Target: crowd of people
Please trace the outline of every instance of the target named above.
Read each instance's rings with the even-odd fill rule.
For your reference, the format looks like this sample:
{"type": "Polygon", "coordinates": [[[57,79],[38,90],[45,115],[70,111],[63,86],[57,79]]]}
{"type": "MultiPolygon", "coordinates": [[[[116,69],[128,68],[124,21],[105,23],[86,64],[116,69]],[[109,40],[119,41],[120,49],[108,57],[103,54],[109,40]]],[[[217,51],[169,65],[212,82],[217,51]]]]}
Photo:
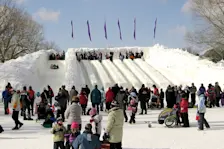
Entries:
{"type": "Polygon", "coordinates": [[[49,56],[49,60],[65,60],[65,52],[64,51],[60,54],[61,53],[57,53],[55,54],[56,53],[51,53],[49,56]]]}
{"type": "Polygon", "coordinates": [[[5,110],[5,115],[9,114],[9,104],[11,103],[13,110],[12,117],[15,122],[15,126],[12,130],[19,130],[23,125],[23,123],[19,121],[19,112],[24,120],[33,120],[34,112],[37,114],[37,120],[44,118],[43,127],[53,127],[51,132],[54,136],[54,149],[62,148],[63,149],[77,149],[80,147],[83,149],[94,149],[99,148],[103,145],[109,145],[111,149],[121,149],[122,145],[123,127],[125,121],[135,125],[136,121],[135,117],[138,110],[138,106],[140,103],[140,110],[139,114],[147,114],[147,109],[160,108],[164,108],[164,100],[166,100],[167,108],[171,108],[178,106],[180,114],[178,117],[178,123],[185,127],[189,127],[188,108],[194,108],[196,96],[200,97],[197,106],[197,114],[199,117],[198,130],[204,130],[203,125],[210,129],[210,127],[205,117],[206,106],[211,108],[215,106],[219,107],[220,99],[223,106],[224,104],[224,95],[217,81],[214,86],[209,83],[207,90],[204,88],[203,83],[199,89],[192,83],[191,87],[186,86],[183,90],[181,86],[168,86],[165,92],[161,89],[158,89],[156,85],[153,85],[151,89],[143,84],[138,92],[133,86],[130,90],[116,84],[105,92],[103,87],[100,90],[96,84],[92,92],[87,85],[81,89],[80,94],[73,85],[70,91],[66,90],[66,86],[63,85],[59,90],[56,96],[50,86],[44,89],[42,93],[35,92],[30,85],[28,91],[25,85],[22,91],[18,90],[14,90],[9,82],[5,90],[2,94],[5,110]],[[101,123],[103,118],[100,114],[102,110],[108,113],[108,119],[104,134],[103,135],[103,142],[99,139],[102,132],[102,127],[101,123]],[[83,133],[81,133],[82,127],[82,115],[90,115],[90,122],[84,127],[83,133]],[[64,120],[67,119],[67,126],[63,125],[64,120]],[[92,106],[88,107],[89,98],[92,106]],[[56,102],[51,101],[54,97],[56,102]],[[129,118],[126,112],[131,116],[129,118]],[[38,103],[35,106],[34,103],[38,103]]]}
{"type": "MultiPolygon", "coordinates": [[[[93,52],[88,51],[90,52],[76,52],[76,57],[78,61],[85,60],[99,60],[100,62],[104,59],[110,59],[108,60],[113,61],[114,53],[115,52],[112,52],[106,53],[104,57],[103,58],[103,54],[101,52],[91,51],[93,52]]],[[[129,59],[133,60],[135,59],[142,58],[143,56],[143,52],[141,51],[140,53],[138,52],[135,53],[131,51],[127,52],[126,51],[126,56],[120,52],[119,54],[119,58],[122,62],[125,59],[129,59]]]]}

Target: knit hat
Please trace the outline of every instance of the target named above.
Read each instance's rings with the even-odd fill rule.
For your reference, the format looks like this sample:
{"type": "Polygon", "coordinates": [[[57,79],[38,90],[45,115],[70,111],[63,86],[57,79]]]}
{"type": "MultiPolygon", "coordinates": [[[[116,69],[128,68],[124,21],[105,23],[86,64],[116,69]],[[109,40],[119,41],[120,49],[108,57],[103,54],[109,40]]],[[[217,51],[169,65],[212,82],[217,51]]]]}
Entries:
{"type": "Polygon", "coordinates": [[[71,125],[71,129],[79,128],[79,124],[77,122],[73,122],[71,125]]]}
{"type": "Polygon", "coordinates": [[[90,111],[90,116],[96,115],[97,113],[97,112],[96,108],[92,108],[90,111]]]}

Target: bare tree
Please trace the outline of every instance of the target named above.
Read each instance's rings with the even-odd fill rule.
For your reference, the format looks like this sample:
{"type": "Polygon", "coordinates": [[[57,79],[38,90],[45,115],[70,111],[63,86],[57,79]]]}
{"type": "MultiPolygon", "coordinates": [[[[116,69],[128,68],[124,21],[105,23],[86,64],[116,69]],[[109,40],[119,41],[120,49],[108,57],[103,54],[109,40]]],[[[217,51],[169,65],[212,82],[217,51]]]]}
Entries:
{"type": "Polygon", "coordinates": [[[27,12],[19,8],[14,5],[11,0],[0,0],[0,60],[3,62],[10,59],[14,59],[20,56],[40,50],[44,49],[47,50],[51,47],[52,48],[58,48],[55,43],[48,42],[44,40],[44,38],[43,27],[35,21],[32,18],[27,12]]]}
{"type": "Polygon", "coordinates": [[[55,49],[53,50],[60,51],[61,50],[55,42],[51,41],[43,41],[41,45],[42,49],[50,50],[51,49],[55,49]]]}

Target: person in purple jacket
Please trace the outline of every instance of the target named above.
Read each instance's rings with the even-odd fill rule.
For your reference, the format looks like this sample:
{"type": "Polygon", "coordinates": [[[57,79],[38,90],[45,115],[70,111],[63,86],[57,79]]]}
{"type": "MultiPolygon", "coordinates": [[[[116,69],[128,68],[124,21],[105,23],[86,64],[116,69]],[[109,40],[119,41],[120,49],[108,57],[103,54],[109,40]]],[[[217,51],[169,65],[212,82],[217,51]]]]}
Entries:
{"type": "Polygon", "coordinates": [[[77,138],[78,135],[80,135],[79,127],[79,123],[75,122],[73,122],[71,126],[71,129],[69,133],[64,135],[67,141],[66,140],[66,144],[65,149],[72,149],[70,148],[74,149],[74,147],[72,145],[73,141],[77,138]]]}

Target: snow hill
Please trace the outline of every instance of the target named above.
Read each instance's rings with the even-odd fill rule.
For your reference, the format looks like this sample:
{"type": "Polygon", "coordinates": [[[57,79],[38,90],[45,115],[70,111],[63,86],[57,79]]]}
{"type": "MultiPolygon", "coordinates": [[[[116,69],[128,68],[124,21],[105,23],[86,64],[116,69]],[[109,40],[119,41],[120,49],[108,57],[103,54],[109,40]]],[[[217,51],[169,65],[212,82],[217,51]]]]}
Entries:
{"type": "Polygon", "coordinates": [[[31,85],[37,91],[42,91],[44,86],[51,85],[53,89],[56,93],[58,89],[64,83],[69,90],[74,84],[79,91],[87,83],[91,88],[97,83],[99,87],[103,87],[106,89],[116,83],[125,87],[135,86],[138,90],[143,83],[150,87],[154,84],[161,88],[165,88],[170,84],[181,85],[189,85],[193,82],[199,87],[202,82],[207,86],[210,83],[218,81],[222,87],[224,83],[222,76],[224,73],[224,67],[223,62],[216,64],[207,60],[201,60],[197,57],[186,52],[180,49],[169,49],[160,45],[156,45],[152,47],[127,47],[103,49],[97,49],[104,54],[110,51],[114,51],[114,61],[104,60],[100,63],[99,61],[81,61],[79,64],[76,59],[75,52],[94,50],[94,49],[83,48],[77,49],[67,49],[65,61],[48,61],[48,54],[56,51],[52,50],[47,51],[43,50],[35,53],[28,54],[15,60],[11,60],[1,65],[0,66],[0,91],[4,90],[5,85],[9,82],[17,89],[21,89],[24,85],[28,86],[31,85]],[[128,59],[121,62],[118,58],[120,52],[125,53],[128,51],[143,51],[145,62],[141,59],[137,59],[133,61],[128,59]],[[49,68],[51,64],[59,65],[59,69],[55,70],[49,68]]]}

